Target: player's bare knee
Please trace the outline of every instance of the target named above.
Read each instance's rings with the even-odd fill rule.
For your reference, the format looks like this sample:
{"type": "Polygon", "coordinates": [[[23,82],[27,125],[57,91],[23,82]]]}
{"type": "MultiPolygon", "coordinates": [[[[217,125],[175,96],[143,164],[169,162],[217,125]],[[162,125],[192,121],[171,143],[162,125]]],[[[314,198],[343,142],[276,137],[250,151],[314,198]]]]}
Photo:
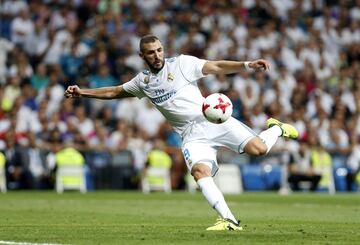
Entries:
{"type": "Polygon", "coordinates": [[[260,145],[255,145],[254,148],[254,153],[253,155],[257,156],[261,156],[266,154],[267,152],[267,148],[265,144],[258,144],[260,145]]]}
{"type": "Polygon", "coordinates": [[[210,169],[209,167],[203,164],[195,164],[191,170],[191,175],[194,177],[195,181],[196,181],[202,178],[211,176],[210,169]]]}
{"type": "Polygon", "coordinates": [[[267,147],[264,143],[260,143],[262,144],[257,145],[257,152],[259,156],[261,155],[265,155],[267,152],[267,147]]]}
{"type": "Polygon", "coordinates": [[[195,168],[195,165],[191,171],[191,174],[194,178],[196,181],[204,177],[206,177],[206,173],[203,169],[199,168],[195,168]]]}
{"type": "Polygon", "coordinates": [[[267,152],[267,146],[260,140],[256,138],[257,139],[252,140],[246,145],[244,150],[245,150],[246,153],[254,156],[258,156],[265,155],[267,152]]]}

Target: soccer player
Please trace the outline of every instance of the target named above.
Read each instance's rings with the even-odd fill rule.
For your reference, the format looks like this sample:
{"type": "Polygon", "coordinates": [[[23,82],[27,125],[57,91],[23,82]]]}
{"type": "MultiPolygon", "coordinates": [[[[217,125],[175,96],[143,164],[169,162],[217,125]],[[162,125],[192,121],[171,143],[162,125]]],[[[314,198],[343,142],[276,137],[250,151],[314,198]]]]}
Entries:
{"type": "Polygon", "coordinates": [[[149,69],[138,74],[132,79],[122,85],[116,86],[91,89],[80,88],[76,86],[69,86],[63,95],[67,98],[81,97],[103,99],[119,99],[127,97],[148,97],[151,101],[170,123],[176,132],[180,134],[183,140],[181,148],[188,168],[200,188],[202,193],[212,207],[216,210],[220,217],[214,225],[206,230],[242,230],[240,223],[233,215],[224,199],[223,195],[215,184],[212,177],[216,174],[218,167],[216,156],[217,150],[221,145],[239,153],[245,152],[248,154],[256,156],[267,154],[280,136],[295,138],[299,135],[297,131],[291,124],[282,123],[271,117],[267,122],[268,129],[258,135],[241,122],[232,117],[222,124],[214,124],[207,121],[202,114],[202,104],[204,99],[197,85],[197,80],[209,74],[227,74],[238,73],[241,69],[252,70],[266,70],[270,67],[266,60],[260,59],[250,62],[228,61],[223,60],[217,61],[210,61],[186,55],[165,59],[162,44],[156,36],[147,35],[141,38],[139,55],[146,63],[149,69]]]}

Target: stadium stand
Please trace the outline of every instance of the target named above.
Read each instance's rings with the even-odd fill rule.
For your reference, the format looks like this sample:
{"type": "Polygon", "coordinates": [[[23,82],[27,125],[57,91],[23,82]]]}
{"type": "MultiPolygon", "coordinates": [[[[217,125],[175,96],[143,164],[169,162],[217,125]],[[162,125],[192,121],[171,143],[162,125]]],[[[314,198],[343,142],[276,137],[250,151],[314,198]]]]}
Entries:
{"type": "MultiPolygon", "coordinates": [[[[7,189],[40,188],[31,184],[34,178],[22,153],[24,149],[29,149],[30,135],[35,135],[35,146],[47,154],[46,177],[47,185],[43,188],[54,188],[55,167],[51,159],[54,144],[77,149],[84,157],[95,188],[138,188],[134,180],[144,168],[148,154],[157,139],[166,143],[166,150],[172,158],[171,184],[174,189],[185,188],[186,168],[178,148],[181,140],[164,121],[163,117],[147,101],[132,99],[117,101],[104,101],[80,99],[68,100],[63,98],[64,88],[73,84],[86,87],[94,87],[125,83],[144,68],[144,63],[137,54],[139,37],[152,32],[162,40],[167,58],[184,53],[211,60],[220,59],[249,60],[261,57],[267,59],[271,65],[270,72],[251,74],[244,72],[231,76],[208,76],[200,81],[199,86],[205,96],[214,92],[223,92],[231,98],[234,106],[234,116],[258,132],[264,128],[267,117],[274,117],[291,122],[299,129],[301,141],[308,141],[310,136],[315,136],[331,157],[336,189],[354,191],[359,186],[360,94],[360,6],[358,0],[281,0],[169,1],[165,0],[131,1],[79,0],[68,1],[62,0],[5,0],[0,3],[0,148],[6,158],[7,189]],[[124,150],[132,154],[132,177],[120,176],[126,183],[115,182],[110,169],[118,153],[124,150]],[[15,146],[7,147],[9,133],[13,138],[15,146]]],[[[248,158],[232,154],[220,154],[221,162],[237,163],[241,168],[244,190],[267,190],[269,182],[264,178],[262,159],[248,158]],[[250,176],[257,178],[260,182],[253,183],[250,176]]],[[[279,141],[268,157],[274,157],[277,164],[288,164],[290,154],[299,150],[299,142],[279,141]]],[[[287,184],[280,181],[283,187],[287,184]]]]}

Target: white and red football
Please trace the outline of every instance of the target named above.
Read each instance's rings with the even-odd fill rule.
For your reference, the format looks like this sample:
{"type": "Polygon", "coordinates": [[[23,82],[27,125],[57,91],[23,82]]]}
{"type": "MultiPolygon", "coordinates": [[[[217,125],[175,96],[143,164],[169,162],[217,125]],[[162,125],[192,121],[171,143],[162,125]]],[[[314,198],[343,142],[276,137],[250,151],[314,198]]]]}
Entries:
{"type": "Polygon", "coordinates": [[[231,100],[225,95],[220,93],[215,93],[206,97],[204,101],[202,106],[202,110],[203,114],[207,120],[213,123],[219,124],[224,122],[232,115],[233,107],[231,100]]]}

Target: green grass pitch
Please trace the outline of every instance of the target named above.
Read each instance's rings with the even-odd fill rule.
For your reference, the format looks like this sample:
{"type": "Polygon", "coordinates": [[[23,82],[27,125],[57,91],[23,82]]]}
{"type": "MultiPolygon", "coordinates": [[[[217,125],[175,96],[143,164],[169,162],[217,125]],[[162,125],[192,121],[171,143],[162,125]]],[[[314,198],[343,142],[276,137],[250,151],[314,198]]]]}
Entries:
{"type": "Polygon", "coordinates": [[[0,194],[0,241],[6,241],[36,243],[83,244],[268,244],[360,244],[360,194],[339,194],[332,196],[325,194],[294,194],[287,196],[281,196],[276,193],[247,193],[240,195],[227,195],[226,198],[231,209],[242,221],[244,231],[240,232],[223,231],[219,232],[209,232],[204,229],[216,221],[216,212],[210,209],[207,203],[200,193],[192,194],[185,192],[176,192],[171,194],[155,193],[145,195],[139,192],[95,192],[83,194],[73,192],[60,195],[53,192],[10,192],[6,194],[0,194]]]}

